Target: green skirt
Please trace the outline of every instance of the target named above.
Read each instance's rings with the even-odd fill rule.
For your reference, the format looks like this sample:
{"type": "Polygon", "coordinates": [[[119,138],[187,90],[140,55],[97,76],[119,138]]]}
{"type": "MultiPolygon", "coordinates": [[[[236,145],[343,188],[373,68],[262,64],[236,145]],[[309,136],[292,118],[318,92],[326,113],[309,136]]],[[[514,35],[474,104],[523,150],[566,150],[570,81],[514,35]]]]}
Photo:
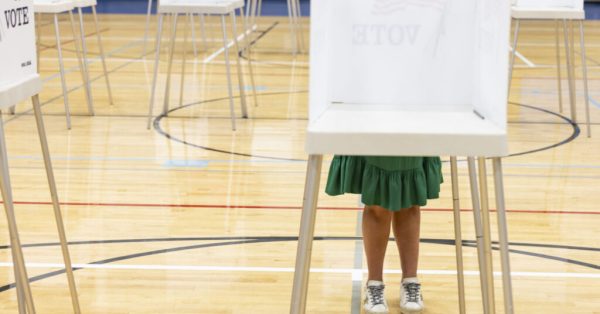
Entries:
{"type": "Polygon", "coordinates": [[[439,198],[440,186],[443,181],[441,169],[441,162],[439,157],[388,157],[354,156],[335,156],[331,164],[326,189],[326,193],[333,196],[349,193],[362,195],[362,202],[366,205],[377,205],[392,211],[396,211],[414,206],[425,206],[428,199],[434,199],[439,198]]]}

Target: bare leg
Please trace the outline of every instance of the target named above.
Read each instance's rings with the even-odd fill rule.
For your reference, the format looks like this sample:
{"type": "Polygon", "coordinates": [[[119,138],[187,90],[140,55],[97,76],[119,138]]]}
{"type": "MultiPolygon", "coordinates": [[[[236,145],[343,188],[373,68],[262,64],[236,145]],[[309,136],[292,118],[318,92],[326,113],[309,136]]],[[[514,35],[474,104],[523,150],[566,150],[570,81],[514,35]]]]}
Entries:
{"type": "Polygon", "coordinates": [[[363,214],[363,220],[362,224],[364,248],[366,253],[369,273],[368,280],[372,280],[383,281],[383,266],[385,254],[389,239],[391,222],[393,213],[382,207],[376,206],[365,206],[363,214]]]}
{"type": "Polygon", "coordinates": [[[403,279],[417,276],[420,236],[420,207],[414,205],[414,207],[400,210],[400,211],[393,213],[393,229],[400,257],[402,273],[403,279]]]}

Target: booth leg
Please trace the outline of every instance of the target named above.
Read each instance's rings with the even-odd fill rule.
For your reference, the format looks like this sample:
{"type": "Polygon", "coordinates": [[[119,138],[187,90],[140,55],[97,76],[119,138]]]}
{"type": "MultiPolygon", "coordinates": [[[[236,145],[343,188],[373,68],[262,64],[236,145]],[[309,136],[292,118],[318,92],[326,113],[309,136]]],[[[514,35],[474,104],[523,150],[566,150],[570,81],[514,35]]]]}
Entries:
{"type": "Polygon", "coordinates": [[[39,101],[38,95],[32,96],[32,99],[34,112],[44,160],[47,177],[51,195],[55,218],[59,235],[60,243],[68,281],[74,313],[78,314],[81,313],[77,291],[71,261],[65,229],[59,202],[58,194],[55,181],[47,140],[44,124],[39,101]]]}
{"type": "Polygon", "coordinates": [[[514,65],[517,49],[519,32],[520,30],[520,21],[519,19],[515,19],[515,27],[513,41],[511,56],[510,60],[509,73],[508,90],[508,94],[510,97],[510,93],[512,80],[514,65]]]}
{"type": "Polygon", "coordinates": [[[0,187],[7,220],[10,238],[11,248],[15,272],[15,281],[17,285],[17,294],[19,298],[19,313],[24,313],[35,314],[35,309],[32,295],[24,259],[16,221],[12,196],[12,191],[8,163],[8,158],[6,148],[4,130],[2,118],[0,115],[0,187]],[[25,306],[22,305],[24,301],[25,306]]]}
{"type": "Polygon", "coordinates": [[[301,314],[305,313],[311,258],[317,207],[321,171],[323,155],[310,155],[308,162],[304,194],[302,215],[297,250],[290,314],[301,314]]]}
{"type": "MultiPolygon", "coordinates": [[[[187,53],[187,41],[188,33],[189,21],[186,20],[184,27],[183,37],[182,62],[181,70],[180,85],[179,106],[182,107],[183,105],[183,100],[185,80],[186,69],[187,53]]],[[[188,16],[191,20],[191,14],[188,14],[188,16]]],[[[193,30],[193,26],[192,24],[192,28],[193,30]]]]}
{"type": "Polygon", "coordinates": [[[85,37],[84,23],[82,9],[78,7],[78,12],[80,23],[81,42],[83,54],[83,62],[87,79],[85,84],[87,84],[87,91],[88,111],[90,116],[95,116],[93,105],[93,99],[91,91],[90,70],[89,72],[88,55],[87,46],[85,37]]]}
{"type": "Polygon", "coordinates": [[[573,75],[574,73],[572,69],[573,64],[572,63],[572,59],[569,41],[568,24],[566,20],[563,20],[564,41],[565,45],[565,50],[567,69],[569,89],[570,105],[571,114],[571,118],[574,123],[577,123],[577,116],[575,98],[575,84],[573,75]]]}
{"type": "Polygon", "coordinates": [[[296,25],[297,38],[299,39],[299,48],[300,52],[305,52],[306,50],[304,38],[304,32],[301,21],[302,14],[301,12],[300,1],[298,0],[293,0],[294,2],[295,12],[294,16],[296,21],[295,25],[296,25]]]}
{"type": "Polygon", "coordinates": [[[586,107],[586,114],[587,134],[588,138],[591,137],[591,132],[590,109],[590,105],[588,84],[587,63],[586,56],[586,52],[584,32],[584,22],[582,19],[579,23],[580,38],[581,62],[583,78],[584,90],[584,95],[586,107]]]}
{"type": "Polygon", "coordinates": [[[249,38],[253,32],[248,29],[247,19],[244,15],[242,10],[240,8],[240,14],[242,21],[244,30],[244,36],[247,53],[247,57],[250,76],[251,84],[252,85],[253,97],[255,106],[258,106],[257,94],[254,74],[252,56],[252,46],[251,48],[252,43],[249,38]]]}
{"type": "Polygon", "coordinates": [[[204,13],[199,15],[200,22],[201,34],[203,42],[204,50],[207,51],[209,50],[208,46],[207,33],[204,13]]]}
{"type": "Polygon", "coordinates": [[[239,87],[240,93],[242,118],[248,118],[248,114],[247,107],[245,87],[244,78],[244,74],[242,69],[240,52],[242,51],[238,42],[237,25],[237,20],[235,11],[230,14],[232,21],[232,32],[235,50],[236,52],[237,70],[239,87]]]}
{"type": "Polygon", "coordinates": [[[176,39],[177,28],[178,14],[176,13],[172,15],[173,22],[172,20],[171,38],[168,64],[167,73],[167,79],[166,83],[164,100],[163,107],[163,115],[167,115],[169,109],[170,93],[171,78],[172,66],[174,54],[176,39]]]}
{"type": "Polygon", "coordinates": [[[147,9],[146,22],[144,35],[143,50],[143,56],[145,56],[147,50],[146,50],[149,32],[150,24],[151,12],[152,8],[153,0],[148,0],[148,5],[147,9]]]}
{"type": "Polygon", "coordinates": [[[503,286],[504,302],[505,314],[514,314],[512,290],[511,273],[508,243],[508,232],[504,194],[503,175],[501,158],[493,158],[494,181],[497,213],[497,217],[499,237],[499,244],[501,259],[503,286]]]}
{"type": "Polygon", "coordinates": [[[98,19],[96,10],[96,6],[91,6],[97,37],[96,35],[99,49],[99,52],[103,68],[109,99],[110,105],[114,105],[111,86],[109,78],[109,74],[108,69],[106,62],[106,58],[104,50],[102,38],[101,33],[99,27],[98,19]]]}
{"type": "Polygon", "coordinates": [[[451,167],[452,187],[453,203],[454,221],[455,241],[458,285],[459,295],[459,313],[466,314],[465,288],[464,281],[464,271],[463,256],[462,243],[461,220],[460,204],[459,191],[457,159],[456,157],[451,157],[451,167]]]}
{"type": "Polygon", "coordinates": [[[494,314],[489,312],[489,301],[487,278],[485,275],[487,265],[486,258],[484,253],[483,230],[479,197],[476,163],[474,157],[468,157],[468,164],[470,185],[472,202],[475,228],[478,259],[478,263],[480,272],[480,281],[482,296],[483,309],[485,314],[494,314]]]}
{"type": "Polygon", "coordinates": [[[563,113],[563,107],[562,84],[562,76],[560,46],[560,34],[559,29],[560,27],[558,19],[555,22],[555,41],[556,55],[557,73],[557,77],[559,105],[559,112],[563,113]]]}
{"type": "Polygon", "coordinates": [[[68,12],[71,25],[71,28],[76,55],[85,92],[87,98],[89,85],[88,82],[89,76],[83,64],[82,54],[80,46],[81,44],[78,37],[77,32],[75,25],[75,22],[72,11],[68,12]]]}
{"type": "Polygon", "coordinates": [[[480,196],[483,231],[483,239],[485,260],[486,264],[485,271],[481,276],[486,276],[488,299],[489,300],[488,307],[489,313],[495,313],[495,296],[494,289],[493,266],[492,243],[490,226],[491,228],[489,208],[489,198],[487,182],[487,176],[486,161],[485,157],[478,157],[479,175],[480,196]]]}
{"type": "Polygon", "coordinates": [[[153,112],[154,103],[156,86],[157,82],[157,77],[159,68],[160,52],[164,16],[163,14],[159,14],[158,28],[156,38],[155,67],[154,65],[153,81],[151,89],[148,117],[147,120],[147,129],[150,129],[153,112]]]}
{"type": "Polygon", "coordinates": [[[58,19],[58,15],[54,13],[54,23],[57,46],[59,68],[61,79],[61,83],[63,94],[66,115],[67,127],[70,131],[71,127],[71,121],[70,108],[68,98],[68,91],[66,83],[64,64],[61,45],[60,34],[58,19]]]}
{"type": "Polygon", "coordinates": [[[297,43],[298,45],[297,35],[295,25],[294,26],[295,20],[293,14],[293,7],[292,2],[295,0],[287,0],[288,11],[289,21],[290,32],[292,49],[292,54],[295,55],[298,53],[298,48],[297,43]]]}
{"type": "Polygon", "coordinates": [[[230,64],[229,51],[227,36],[226,24],[225,15],[221,15],[221,25],[223,38],[224,54],[226,66],[226,72],[228,89],[229,97],[230,109],[232,126],[232,130],[235,131],[236,129],[235,113],[234,104],[232,85],[230,64]]]}
{"type": "Polygon", "coordinates": [[[196,59],[198,55],[197,42],[195,26],[195,22],[194,15],[195,14],[191,13],[189,15],[188,13],[191,30],[191,33],[193,49],[194,56],[196,59]]]}

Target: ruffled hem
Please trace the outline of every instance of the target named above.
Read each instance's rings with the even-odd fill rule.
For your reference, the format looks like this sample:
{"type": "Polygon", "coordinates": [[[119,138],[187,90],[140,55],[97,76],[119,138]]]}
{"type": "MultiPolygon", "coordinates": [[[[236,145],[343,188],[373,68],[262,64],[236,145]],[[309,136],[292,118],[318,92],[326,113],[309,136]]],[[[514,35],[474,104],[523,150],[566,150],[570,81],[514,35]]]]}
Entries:
{"type": "Polygon", "coordinates": [[[406,170],[390,171],[379,168],[366,162],[364,158],[352,156],[335,156],[331,164],[326,189],[326,193],[333,196],[349,193],[362,195],[362,202],[367,205],[377,205],[392,211],[396,211],[418,205],[422,206],[426,205],[428,199],[435,199],[439,197],[440,185],[443,181],[440,157],[424,157],[422,167],[406,170]]]}

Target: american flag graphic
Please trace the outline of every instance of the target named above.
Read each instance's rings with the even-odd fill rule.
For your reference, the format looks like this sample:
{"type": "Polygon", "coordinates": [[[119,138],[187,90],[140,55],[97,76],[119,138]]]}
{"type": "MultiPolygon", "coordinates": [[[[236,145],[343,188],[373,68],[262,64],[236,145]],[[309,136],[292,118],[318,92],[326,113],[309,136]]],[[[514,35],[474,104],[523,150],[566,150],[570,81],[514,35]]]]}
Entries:
{"type": "Polygon", "coordinates": [[[448,0],[373,0],[372,14],[385,15],[392,14],[396,12],[405,10],[409,7],[418,7],[429,8],[434,10],[443,11],[445,8],[448,0]]]}

